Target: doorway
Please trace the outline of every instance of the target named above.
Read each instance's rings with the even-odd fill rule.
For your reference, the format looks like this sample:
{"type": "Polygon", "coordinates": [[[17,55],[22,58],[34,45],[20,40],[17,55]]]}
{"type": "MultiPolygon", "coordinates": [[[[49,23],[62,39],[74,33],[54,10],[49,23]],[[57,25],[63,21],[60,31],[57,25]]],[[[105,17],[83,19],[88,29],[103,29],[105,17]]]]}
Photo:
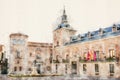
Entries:
{"type": "Polygon", "coordinates": [[[41,74],[41,70],[40,69],[41,65],[39,63],[37,66],[37,73],[40,74],[41,74]]]}
{"type": "Polygon", "coordinates": [[[71,65],[72,69],[72,74],[77,74],[77,62],[76,61],[72,61],[72,67],[71,65]]]}

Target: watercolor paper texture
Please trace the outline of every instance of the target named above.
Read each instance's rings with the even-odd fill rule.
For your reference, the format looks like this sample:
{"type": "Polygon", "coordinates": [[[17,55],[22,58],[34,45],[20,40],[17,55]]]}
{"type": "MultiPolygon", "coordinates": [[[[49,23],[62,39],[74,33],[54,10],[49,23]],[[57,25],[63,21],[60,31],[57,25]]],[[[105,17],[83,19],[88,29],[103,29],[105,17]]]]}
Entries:
{"type": "Polygon", "coordinates": [[[16,79],[23,80],[84,80],[82,79],[89,80],[95,80],[93,79],[101,80],[120,79],[120,10],[119,12],[120,4],[119,6],[120,0],[0,0],[0,80],[18,80],[16,79]]]}

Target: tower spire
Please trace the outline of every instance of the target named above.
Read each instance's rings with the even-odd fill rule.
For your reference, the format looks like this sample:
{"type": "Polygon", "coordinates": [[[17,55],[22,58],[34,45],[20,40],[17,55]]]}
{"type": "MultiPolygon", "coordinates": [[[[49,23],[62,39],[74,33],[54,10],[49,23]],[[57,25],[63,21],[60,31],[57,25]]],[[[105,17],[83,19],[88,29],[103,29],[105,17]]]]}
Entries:
{"type": "Polygon", "coordinates": [[[61,17],[61,21],[57,28],[57,29],[64,28],[72,28],[68,22],[66,11],[65,6],[63,6],[63,12],[61,17]]]}
{"type": "Polygon", "coordinates": [[[65,4],[64,6],[63,15],[66,15],[65,4]]]}
{"type": "Polygon", "coordinates": [[[67,22],[67,17],[66,13],[65,6],[64,6],[62,18],[62,23],[67,23],[68,21],[67,22]]]}

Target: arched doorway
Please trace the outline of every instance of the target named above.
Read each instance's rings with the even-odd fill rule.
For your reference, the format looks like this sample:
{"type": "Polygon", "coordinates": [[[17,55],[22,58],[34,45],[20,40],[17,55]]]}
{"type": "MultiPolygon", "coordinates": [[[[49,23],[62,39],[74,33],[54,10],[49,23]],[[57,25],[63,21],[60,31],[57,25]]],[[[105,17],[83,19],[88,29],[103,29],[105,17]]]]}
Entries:
{"type": "Polygon", "coordinates": [[[37,73],[40,74],[41,74],[41,70],[39,69],[41,69],[41,65],[39,63],[37,66],[37,73]]]}

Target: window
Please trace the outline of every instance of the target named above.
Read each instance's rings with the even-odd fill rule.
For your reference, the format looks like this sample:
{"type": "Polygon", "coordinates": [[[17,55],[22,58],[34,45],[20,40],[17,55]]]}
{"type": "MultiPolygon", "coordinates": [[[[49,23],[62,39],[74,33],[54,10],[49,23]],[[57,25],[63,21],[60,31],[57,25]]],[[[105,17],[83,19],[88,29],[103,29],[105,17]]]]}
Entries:
{"type": "Polygon", "coordinates": [[[112,32],[116,32],[117,30],[117,26],[118,25],[114,24],[113,23],[112,32]]]}
{"type": "Polygon", "coordinates": [[[50,53],[51,58],[52,57],[52,53],[50,53]]]}
{"type": "Polygon", "coordinates": [[[17,67],[14,67],[14,71],[17,71],[17,67]]]}
{"type": "Polygon", "coordinates": [[[110,49],[109,52],[109,57],[114,57],[115,56],[115,52],[114,49],[110,49]]]}
{"type": "Polygon", "coordinates": [[[110,73],[114,73],[114,64],[109,64],[109,67],[110,73]]]}
{"type": "Polygon", "coordinates": [[[86,64],[83,64],[83,72],[86,72],[87,71],[86,66],[87,68],[86,64]]]}
{"type": "Polygon", "coordinates": [[[67,59],[69,59],[69,55],[67,53],[66,58],[67,59]]]}
{"type": "Polygon", "coordinates": [[[56,58],[56,62],[60,63],[59,62],[59,55],[57,55],[56,58]]]}
{"type": "Polygon", "coordinates": [[[65,66],[65,72],[67,75],[67,63],[65,66]]]}
{"type": "Polygon", "coordinates": [[[28,71],[32,71],[32,69],[30,68],[28,68],[28,71]]]}
{"type": "Polygon", "coordinates": [[[99,30],[99,35],[103,35],[103,29],[101,27],[99,30]]]}
{"type": "Polygon", "coordinates": [[[96,51],[96,59],[98,62],[99,58],[99,51],[96,51]]]}
{"type": "Polygon", "coordinates": [[[19,70],[20,71],[22,71],[22,67],[20,65],[19,70]]]}
{"type": "Polygon", "coordinates": [[[69,55],[67,53],[66,58],[66,62],[69,62],[69,55]]]}
{"type": "Polygon", "coordinates": [[[59,42],[57,40],[57,45],[55,46],[59,46],[59,42]]]}
{"type": "Polygon", "coordinates": [[[95,72],[99,72],[99,65],[97,64],[95,64],[95,72]]]}
{"type": "Polygon", "coordinates": [[[17,50],[16,53],[16,57],[19,58],[20,58],[20,51],[17,50]]]}
{"type": "Polygon", "coordinates": [[[88,32],[87,36],[89,37],[87,38],[92,38],[91,33],[92,32],[88,32]]]}
{"type": "Polygon", "coordinates": [[[31,58],[32,54],[32,53],[30,53],[29,55],[31,58]]]}
{"type": "Polygon", "coordinates": [[[79,57],[79,61],[81,61],[81,57],[79,57]]]}
{"type": "Polygon", "coordinates": [[[58,67],[57,63],[56,66],[56,72],[57,74],[58,67]]]}
{"type": "Polygon", "coordinates": [[[49,59],[51,64],[52,62],[52,53],[50,53],[50,58],[49,59]]]}
{"type": "Polygon", "coordinates": [[[20,63],[18,59],[17,64],[19,64],[20,63]]]}
{"type": "Polygon", "coordinates": [[[87,58],[87,53],[85,51],[83,56],[85,57],[82,59],[86,60],[87,58]]]}
{"type": "Polygon", "coordinates": [[[40,54],[36,54],[36,59],[41,59],[40,54]]]}

